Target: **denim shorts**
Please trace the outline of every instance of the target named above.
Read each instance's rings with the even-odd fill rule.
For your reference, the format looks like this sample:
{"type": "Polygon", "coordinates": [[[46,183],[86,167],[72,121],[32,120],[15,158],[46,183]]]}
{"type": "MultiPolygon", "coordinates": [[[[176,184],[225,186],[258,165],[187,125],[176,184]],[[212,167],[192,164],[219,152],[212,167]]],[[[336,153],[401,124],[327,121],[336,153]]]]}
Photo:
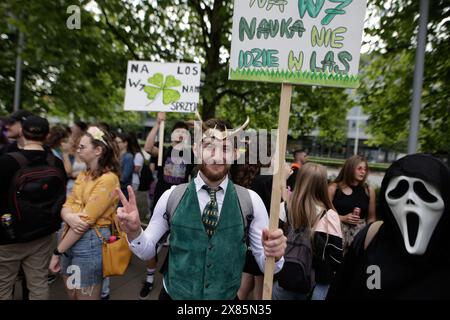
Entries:
{"type": "MultiPolygon", "coordinates": [[[[103,280],[102,261],[102,243],[95,230],[91,228],[69,249],[61,257],[61,275],[68,277],[67,284],[66,284],[69,289],[77,289],[89,287],[95,285],[101,284],[103,280]]],[[[110,228],[108,227],[102,227],[98,229],[104,238],[108,239],[111,233],[110,228]]]]}
{"type": "Polygon", "coordinates": [[[314,288],[311,298],[311,300],[326,300],[327,295],[330,285],[328,284],[319,284],[317,283],[314,288]]]}

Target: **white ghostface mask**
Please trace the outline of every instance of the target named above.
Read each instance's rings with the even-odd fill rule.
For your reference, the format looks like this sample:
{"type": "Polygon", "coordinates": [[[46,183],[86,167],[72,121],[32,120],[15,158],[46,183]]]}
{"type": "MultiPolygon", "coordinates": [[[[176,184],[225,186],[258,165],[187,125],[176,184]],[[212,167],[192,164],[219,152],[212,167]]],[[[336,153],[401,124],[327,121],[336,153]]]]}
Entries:
{"type": "Polygon", "coordinates": [[[440,193],[435,187],[421,179],[404,176],[399,176],[394,178],[390,181],[385,194],[386,200],[394,216],[402,234],[407,251],[411,254],[420,255],[424,254],[427,248],[430,239],[444,211],[444,203],[440,193]]]}

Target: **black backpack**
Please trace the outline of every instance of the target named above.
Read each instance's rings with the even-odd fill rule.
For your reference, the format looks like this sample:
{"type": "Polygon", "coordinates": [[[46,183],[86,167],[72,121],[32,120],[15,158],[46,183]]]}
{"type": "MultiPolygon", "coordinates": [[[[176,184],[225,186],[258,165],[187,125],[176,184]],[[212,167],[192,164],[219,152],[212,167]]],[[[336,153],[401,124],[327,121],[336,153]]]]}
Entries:
{"type": "Polygon", "coordinates": [[[153,180],[153,176],[149,166],[151,165],[147,162],[144,162],[144,164],[141,170],[139,178],[139,182],[138,191],[148,191],[153,180]]]}
{"type": "Polygon", "coordinates": [[[277,275],[277,279],[279,284],[283,289],[299,293],[310,293],[315,284],[314,279],[315,279],[313,267],[313,253],[309,228],[303,227],[295,231],[291,226],[288,226],[287,241],[287,245],[284,256],[284,264],[282,269],[277,275]]]}
{"type": "Polygon", "coordinates": [[[13,242],[27,242],[50,234],[56,231],[60,228],[61,221],[60,212],[66,198],[66,176],[62,169],[56,166],[56,157],[49,151],[47,155],[47,164],[33,166],[29,164],[28,159],[20,152],[7,153],[19,163],[20,168],[15,174],[12,180],[8,195],[9,201],[9,207],[11,211],[14,236],[13,242]]]}

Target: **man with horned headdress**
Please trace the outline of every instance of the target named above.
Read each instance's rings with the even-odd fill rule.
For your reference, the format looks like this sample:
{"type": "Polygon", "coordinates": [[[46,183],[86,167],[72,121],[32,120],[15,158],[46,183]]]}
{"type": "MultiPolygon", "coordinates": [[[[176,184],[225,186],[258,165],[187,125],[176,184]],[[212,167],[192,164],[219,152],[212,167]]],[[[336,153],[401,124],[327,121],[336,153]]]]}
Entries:
{"type": "Polygon", "coordinates": [[[121,193],[121,200],[125,207],[118,209],[118,217],[120,224],[127,235],[131,250],[140,258],[146,260],[155,255],[155,244],[170,229],[170,241],[168,258],[163,269],[164,279],[160,299],[213,299],[224,300],[235,299],[240,286],[242,272],[245,261],[247,245],[249,245],[261,270],[264,270],[266,257],[276,257],[275,273],[279,271],[283,264],[283,256],[286,245],[286,240],[281,229],[269,231],[267,211],[260,197],[254,192],[234,184],[228,178],[228,172],[231,164],[237,158],[237,151],[233,144],[233,137],[245,128],[249,120],[237,130],[233,130],[222,120],[212,119],[202,123],[203,133],[194,145],[194,154],[200,161],[199,175],[189,183],[172,187],[163,194],[156,206],[151,220],[146,230],[142,230],[132,188],[128,188],[131,199],[127,200],[121,193]]]}

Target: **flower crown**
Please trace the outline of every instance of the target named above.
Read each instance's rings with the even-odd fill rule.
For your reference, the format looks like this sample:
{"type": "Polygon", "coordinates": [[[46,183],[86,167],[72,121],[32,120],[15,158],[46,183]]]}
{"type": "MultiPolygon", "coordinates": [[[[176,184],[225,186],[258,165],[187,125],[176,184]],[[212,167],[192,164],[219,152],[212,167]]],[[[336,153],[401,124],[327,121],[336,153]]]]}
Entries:
{"type": "Polygon", "coordinates": [[[88,133],[92,136],[94,140],[97,140],[102,142],[107,145],[107,144],[103,137],[104,137],[105,133],[97,127],[93,126],[88,129],[87,132],[88,133]]]}

